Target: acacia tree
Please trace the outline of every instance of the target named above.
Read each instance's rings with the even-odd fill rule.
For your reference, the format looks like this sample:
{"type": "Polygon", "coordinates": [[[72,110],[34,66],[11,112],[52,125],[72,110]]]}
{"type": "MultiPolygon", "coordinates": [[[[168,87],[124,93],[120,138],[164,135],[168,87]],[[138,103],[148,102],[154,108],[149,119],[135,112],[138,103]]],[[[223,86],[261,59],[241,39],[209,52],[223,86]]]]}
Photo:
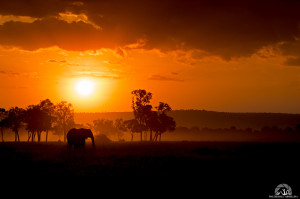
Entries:
{"type": "Polygon", "coordinates": [[[172,110],[170,106],[166,103],[160,102],[158,106],[154,108],[158,109],[157,110],[156,119],[155,119],[153,124],[152,124],[155,131],[154,141],[161,141],[161,134],[167,131],[174,131],[176,126],[176,123],[174,119],[166,114],[168,112],[172,110]]]}
{"type": "Polygon", "coordinates": [[[125,120],[124,123],[124,127],[130,131],[131,133],[131,141],[133,141],[134,132],[135,133],[140,133],[142,131],[146,130],[145,125],[140,125],[138,121],[136,119],[132,119],[130,120],[125,120]]]}
{"type": "Polygon", "coordinates": [[[114,122],[114,126],[116,130],[118,139],[120,141],[123,136],[125,131],[127,130],[123,120],[122,118],[117,118],[114,122]]]}
{"type": "Polygon", "coordinates": [[[52,125],[55,121],[55,111],[54,113],[55,108],[54,104],[48,99],[41,101],[39,105],[40,105],[40,108],[43,113],[42,126],[44,128],[42,128],[46,133],[46,143],[48,139],[48,133],[51,128],[52,130],[52,125]]]}
{"type": "Polygon", "coordinates": [[[150,101],[152,98],[152,93],[146,91],[146,90],[138,89],[140,90],[136,90],[132,91],[133,98],[132,99],[132,107],[134,114],[135,119],[138,123],[139,125],[138,129],[140,130],[140,136],[142,142],[142,137],[143,131],[147,130],[147,126],[146,123],[148,116],[149,118],[151,114],[152,106],[150,105],[150,101]]]}
{"type": "Polygon", "coordinates": [[[29,105],[26,110],[24,120],[26,123],[27,124],[26,129],[28,132],[28,142],[31,138],[32,143],[35,139],[35,136],[37,132],[39,129],[38,124],[39,126],[40,111],[39,107],[35,105],[29,105]]]}
{"type": "Polygon", "coordinates": [[[28,142],[31,138],[32,143],[35,139],[35,135],[37,135],[39,143],[41,140],[41,134],[43,131],[46,132],[46,141],[47,143],[48,135],[48,131],[52,128],[52,124],[54,121],[55,117],[53,116],[54,112],[54,106],[52,102],[48,99],[42,101],[37,105],[31,105],[27,108],[25,116],[25,122],[27,123],[27,127],[26,128],[28,132],[28,142]]]}
{"type": "Polygon", "coordinates": [[[21,127],[23,120],[23,118],[25,110],[21,108],[17,107],[12,107],[14,108],[9,109],[7,119],[8,123],[8,127],[12,129],[12,130],[15,134],[15,142],[20,141],[19,134],[19,128],[21,127]]]}
{"type": "Polygon", "coordinates": [[[153,132],[158,132],[160,130],[160,126],[159,119],[157,111],[152,111],[150,115],[147,118],[146,123],[147,127],[150,132],[150,141],[153,141],[153,136],[152,138],[153,132]]]}
{"type": "Polygon", "coordinates": [[[75,126],[74,117],[74,112],[73,107],[71,103],[67,103],[66,101],[63,101],[55,105],[54,111],[54,115],[56,119],[55,122],[55,127],[54,127],[58,133],[60,133],[62,132],[64,136],[64,142],[66,142],[66,135],[69,129],[73,128],[75,126]]]}
{"type": "Polygon", "coordinates": [[[0,123],[1,139],[3,143],[4,141],[4,128],[8,127],[8,123],[7,116],[8,112],[3,108],[0,108],[0,123]]]}

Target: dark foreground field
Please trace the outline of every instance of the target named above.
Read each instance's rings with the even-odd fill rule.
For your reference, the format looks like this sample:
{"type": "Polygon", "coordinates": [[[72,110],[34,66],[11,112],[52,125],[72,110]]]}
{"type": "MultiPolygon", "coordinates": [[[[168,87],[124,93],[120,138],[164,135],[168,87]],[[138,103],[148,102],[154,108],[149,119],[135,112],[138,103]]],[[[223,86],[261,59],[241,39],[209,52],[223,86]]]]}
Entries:
{"type": "Polygon", "coordinates": [[[42,179],[73,179],[77,177],[88,176],[93,177],[96,181],[100,179],[114,178],[122,179],[139,178],[144,181],[149,178],[179,184],[191,183],[200,189],[206,186],[213,186],[213,190],[218,191],[218,189],[226,187],[246,194],[258,192],[264,194],[264,198],[269,195],[273,194],[274,190],[278,184],[283,183],[289,184],[294,190],[293,194],[299,193],[300,189],[299,171],[300,167],[299,155],[300,147],[299,143],[240,143],[218,142],[172,142],[150,143],[121,143],[97,144],[95,151],[88,144],[85,151],[74,151],[68,152],[66,144],[60,143],[24,143],[0,143],[0,158],[1,162],[0,167],[1,176],[15,179],[33,177],[37,176],[42,179]]]}

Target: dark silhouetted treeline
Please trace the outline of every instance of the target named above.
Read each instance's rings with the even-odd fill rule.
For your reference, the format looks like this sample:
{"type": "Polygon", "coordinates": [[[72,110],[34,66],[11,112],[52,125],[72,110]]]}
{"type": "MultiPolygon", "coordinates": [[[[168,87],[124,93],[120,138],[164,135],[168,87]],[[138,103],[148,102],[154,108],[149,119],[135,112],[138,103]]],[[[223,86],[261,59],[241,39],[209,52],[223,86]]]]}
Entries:
{"type": "Polygon", "coordinates": [[[39,143],[41,140],[41,134],[44,132],[46,135],[46,143],[48,139],[48,132],[51,131],[58,135],[62,134],[64,138],[64,141],[66,141],[66,134],[69,130],[75,126],[74,117],[74,112],[73,108],[71,104],[65,101],[59,102],[61,103],[53,104],[48,98],[35,105],[30,105],[25,109],[17,107],[13,107],[8,110],[1,108],[0,122],[1,136],[2,142],[4,142],[4,134],[5,130],[10,129],[14,134],[16,142],[20,141],[20,137],[19,133],[20,129],[26,129],[28,136],[27,141],[35,141],[36,136],[39,143]]]}
{"type": "Polygon", "coordinates": [[[19,129],[26,130],[28,135],[26,141],[41,141],[41,135],[45,133],[45,140],[47,143],[49,130],[54,135],[63,136],[63,140],[66,141],[66,134],[70,128],[81,127],[92,129],[95,134],[95,140],[100,139],[123,141],[134,140],[135,135],[138,135],[140,141],[160,141],[163,133],[164,135],[164,140],[193,140],[248,141],[299,141],[300,129],[300,114],[266,113],[231,113],[200,110],[177,110],[173,111],[167,103],[161,102],[156,106],[151,106],[152,93],[140,89],[132,91],[132,112],[100,113],[75,113],[71,104],[64,101],[54,104],[48,99],[42,101],[38,104],[34,105],[30,105],[26,108],[13,107],[8,110],[0,108],[0,120],[1,140],[4,141],[4,135],[8,128],[13,133],[15,141],[20,141],[19,129]],[[175,131],[170,133],[164,133],[169,131],[175,131]]]}
{"type": "Polygon", "coordinates": [[[129,119],[117,118],[116,119],[96,118],[91,122],[81,126],[86,127],[91,129],[99,135],[104,135],[111,138],[116,136],[115,140],[122,141],[126,141],[123,137],[125,133],[130,133],[130,140],[133,141],[134,135],[139,134],[140,138],[140,141],[160,141],[162,134],[168,131],[174,131],[176,126],[176,121],[171,117],[167,115],[172,109],[167,103],[161,102],[157,106],[153,107],[150,103],[152,98],[152,93],[140,89],[132,91],[133,98],[132,99],[132,104],[133,114],[129,119]]]}
{"type": "Polygon", "coordinates": [[[52,103],[49,99],[43,100],[38,104],[34,105],[30,105],[26,108],[13,107],[8,110],[1,108],[0,111],[0,125],[2,142],[4,142],[4,133],[6,129],[10,129],[14,134],[16,142],[20,141],[20,136],[19,131],[25,129],[28,134],[27,141],[34,142],[36,137],[38,142],[40,142],[42,133],[45,132],[45,140],[47,143],[49,130],[55,135],[62,135],[65,143],[67,133],[71,128],[78,127],[82,127],[92,129],[96,134],[95,139],[102,138],[109,140],[109,137],[118,137],[114,140],[124,141],[123,137],[125,132],[129,132],[132,141],[135,134],[140,134],[140,141],[160,141],[162,134],[168,131],[174,131],[176,126],[175,120],[167,114],[173,109],[166,103],[160,102],[157,106],[153,107],[150,103],[152,98],[152,93],[151,93],[141,89],[132,91],[132,103],[133,117],[125,119],[118,118],[114,120],[112,120],[101,118],[96,118],[90,122],[78,122],[76,125],[74,118],[74,111],[72,106],[73,105],[65,101],[55,104],[52,103]]]}

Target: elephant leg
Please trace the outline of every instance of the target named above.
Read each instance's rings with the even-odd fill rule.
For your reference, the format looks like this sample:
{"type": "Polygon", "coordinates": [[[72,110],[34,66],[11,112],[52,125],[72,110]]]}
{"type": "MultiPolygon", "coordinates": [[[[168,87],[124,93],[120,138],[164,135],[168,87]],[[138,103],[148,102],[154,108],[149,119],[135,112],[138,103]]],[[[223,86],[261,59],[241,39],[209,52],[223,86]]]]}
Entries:
{"type": "Polygon", "coordinates": [[[70,151],[72,147],[72,145],[73,144],[69,143],[67,145],[67,150],[70,151]]]}

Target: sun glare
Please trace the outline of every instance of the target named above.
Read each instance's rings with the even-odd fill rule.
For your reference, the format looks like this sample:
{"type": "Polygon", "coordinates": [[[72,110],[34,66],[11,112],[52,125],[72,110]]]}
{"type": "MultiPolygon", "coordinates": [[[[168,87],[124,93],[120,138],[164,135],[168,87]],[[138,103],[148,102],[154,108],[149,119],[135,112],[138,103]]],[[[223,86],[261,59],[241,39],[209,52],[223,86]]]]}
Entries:
{"type": "Polygon", "coordinates": [[[75,90],[78,95],[85,97],[85,96],[89,96],[93,94],[95,89],[95,82],[93,80],[86,78],[82,79],[81,79],[77,81],[76,80],[75,86],[75,90]]]}

